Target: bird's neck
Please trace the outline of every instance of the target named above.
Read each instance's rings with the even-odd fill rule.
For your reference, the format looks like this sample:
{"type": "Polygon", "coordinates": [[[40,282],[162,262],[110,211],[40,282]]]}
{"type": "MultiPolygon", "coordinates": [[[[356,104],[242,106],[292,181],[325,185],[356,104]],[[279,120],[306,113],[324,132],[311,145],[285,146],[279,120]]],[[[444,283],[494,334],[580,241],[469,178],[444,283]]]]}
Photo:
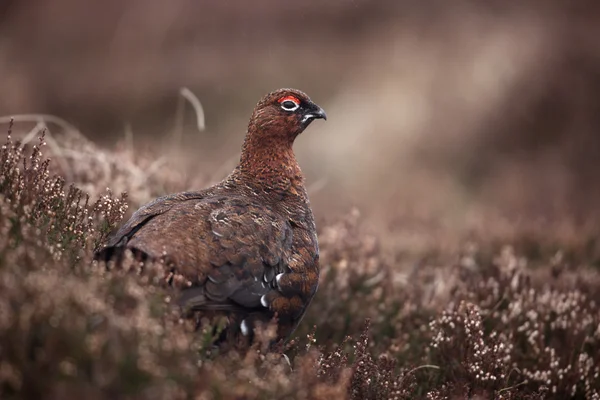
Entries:
{"type": "Polygon", "coordinates": [[[292,148],[292,142],[279,137],[275,137],[270,139],[263,137],[257,140],[255,135],[248,135],[243,145],[239,168],[240,172],[246,176],[251,180],[266,188],[272,189],[289,190],[293,192],[297,189],[303,187],[304,179],[292,148]]]}

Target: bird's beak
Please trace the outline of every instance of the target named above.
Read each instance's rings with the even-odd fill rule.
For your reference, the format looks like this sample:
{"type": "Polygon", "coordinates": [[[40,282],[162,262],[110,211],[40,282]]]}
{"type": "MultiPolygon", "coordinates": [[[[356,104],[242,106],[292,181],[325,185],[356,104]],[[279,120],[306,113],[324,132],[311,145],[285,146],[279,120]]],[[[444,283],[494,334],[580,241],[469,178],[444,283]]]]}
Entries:
{"type": "Polygon", "coordinates": [[[316,105],[314,105],[309,109],[307,110],[303,117],[303,122],[307,122],[311,121],[315,119],[322,119],[327,120],[327,116],[324,110],[320,107],[316,105]]]}

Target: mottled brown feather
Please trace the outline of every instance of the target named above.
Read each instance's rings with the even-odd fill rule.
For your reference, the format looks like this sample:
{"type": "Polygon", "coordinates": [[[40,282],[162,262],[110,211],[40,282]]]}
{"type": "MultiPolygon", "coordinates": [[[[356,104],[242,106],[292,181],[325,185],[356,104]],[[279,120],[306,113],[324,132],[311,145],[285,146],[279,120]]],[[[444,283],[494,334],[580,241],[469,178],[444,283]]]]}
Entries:
{"type": "Polygon", "coordinates": [[[126,248],[151,259],[163,259],[193,284],[181,293],[180,303],[185,310],[207,314],[215,312],[229,317],[230,322],[226,336],[237,336],[243,320],[248,331],[242,333],[250,335],[255,320],[268,321],[277,315],[280,339],[288,337],[298,324],[317,290],[319,275],[319,253],[315,225],[301,171],[292,150],[294,139],[316,118],[326,118],[323,110],[312,102],[306,94],[294,89],[281,89],[267,95],[258,103],[250,120],[239,164],[230,175],[218,184],[200,191],[174,194],[159,198],[139,209],[120,229],[96,256],[105,260],[119,256],[126,248]],[[283,109],[280,100],[291,96],[298,100],[299,107],[293,111],[283,109]]]}

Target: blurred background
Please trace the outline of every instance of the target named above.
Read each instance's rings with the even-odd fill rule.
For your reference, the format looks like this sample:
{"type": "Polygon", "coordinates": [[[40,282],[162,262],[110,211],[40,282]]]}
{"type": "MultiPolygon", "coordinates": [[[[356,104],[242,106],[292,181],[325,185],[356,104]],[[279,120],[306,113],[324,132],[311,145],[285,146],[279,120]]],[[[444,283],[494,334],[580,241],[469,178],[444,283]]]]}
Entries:
{"type": "Polygon", "coordinates": [[[263,94],[280,87],[295,87],[304,91],[328,112],[328,122],[317,121],[297,140],[295,148],[306,178],[317,219],[327,220],[356,206],[374,226],[396,233],[409,232],[413,238],[424,225],[426,231],[467,232],[491,228],[510,231],[522,223],[552,224],[566,219],[576,224],[595,224],[600,185],[600,2],[519,1],[515,2],[492,1],[318,0],[289,1],[109,0],[88,3],[77,0],[1,0],[0,5],[0,116],[39,112],[64,118],[99,145],[109,149],[128,137],[135,148],[162,151],[176,140],[178,162],[163,168],[181,168],[209,183],[222,178],[235,166],[251,110],[263,94]],[[186,110],[182,140],[174,137],[181,86],[189,88],[203,103],[207,128],[199,133],[190,107],[186,110]]]}

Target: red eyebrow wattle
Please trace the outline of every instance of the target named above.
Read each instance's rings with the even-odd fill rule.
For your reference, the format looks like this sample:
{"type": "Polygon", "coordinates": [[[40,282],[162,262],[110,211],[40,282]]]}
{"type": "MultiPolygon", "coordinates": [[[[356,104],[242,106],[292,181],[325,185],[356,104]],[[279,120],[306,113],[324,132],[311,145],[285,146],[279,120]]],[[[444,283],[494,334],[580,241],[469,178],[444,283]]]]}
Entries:
{"type": "Polygon", "coordinates": [[[286,101],[291,101],[297,104],[301,103],[300,102],[299,99],[294,96],[293,96],[289,95],[291,96],[286,96],[278,100],[280,101],[277,102],[282,103],[286,101]]]}

